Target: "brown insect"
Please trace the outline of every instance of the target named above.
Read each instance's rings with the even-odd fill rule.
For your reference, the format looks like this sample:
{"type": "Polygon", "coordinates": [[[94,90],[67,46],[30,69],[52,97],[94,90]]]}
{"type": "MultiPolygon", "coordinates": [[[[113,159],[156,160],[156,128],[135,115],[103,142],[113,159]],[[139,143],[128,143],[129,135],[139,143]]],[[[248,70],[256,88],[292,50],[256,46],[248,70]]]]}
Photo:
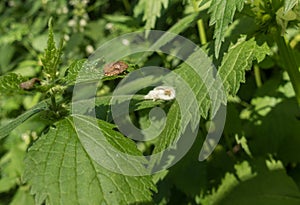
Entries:
{"type": "Polygon", "coordinates": [[[117,61],[117,62],[106,64],[104,67],[104,72],[105,76],[112,76],[117,75],[125,71],[128,67],[128,66],[125,62],[121,61],[117,61]]]}
{"type": "Polygon", "coordinates": [[[20,85],[19,85],[21,89],[26,90],[31,90],[34,86],[36,83],[40,83],[40,79],[36,78],[33,78],[29,80],[24,82],[20,83],[20,85]]]}

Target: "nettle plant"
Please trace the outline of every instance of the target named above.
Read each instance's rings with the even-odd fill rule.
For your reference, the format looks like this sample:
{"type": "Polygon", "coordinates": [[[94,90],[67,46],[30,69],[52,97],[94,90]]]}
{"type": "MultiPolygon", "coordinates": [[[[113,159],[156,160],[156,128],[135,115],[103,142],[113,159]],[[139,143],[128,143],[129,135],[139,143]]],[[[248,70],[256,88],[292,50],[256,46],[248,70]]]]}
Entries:
{"type": "MultiPolygon", "coordinates": [[[[8,152],[0,159],[1,171],[0,192],[6,192],[18,186],[14,199],[14,204],[26,200],[25,204],[99,204],[170,203],[226,204],[300,204],[300,194],[294,181],[283,170],[287,167],[294,171],[300,160],[297,149],[300,144],[296,131],[299,126],[299,121],[295,116],[300,104],[300,91],[299,54],[296,50],[299,37],[298,28],[300,17],[298,0],[283,1],[277,0],[258,1],[232,0],[192,1],[185,5],[194,11],[177,22],[167,31],[177,34],[184,33],[192,25],[196,23],[203,48],[214,63],[228,99],[228,114],[223,138],[213,154],[206,161],[198,162],[197,155],[203,142],[209,122],[201,122],[196,145],[183,160],[170,169],[152,175],[136,176],[125,175],[105,168],[96,160],[95,156],[114,163],[116,156],[109,153],[96,154],[99,148],[105,147],[104,140],[91,136],[81,137],[76,129],[81,123],[75,125],[72,113],[72,96],[78,75],[88,60],[75,60],[66,68],[60,64],[64,45],[63,40],[56,46],[51,20],[49,24],[49,33],[47,47],[41,61],[43,65],[42,77],[28,79],[16,73],[9,73],[0,77],[0,88],[1,96],[33,96],[32,107],[16,118],[5,123],[0,129],[0,139],[8,144],[8,152]],[[272,125],[286,105],[288,108],[280,123],[286,124],[285,119],[291,119],[288,133],[276,132],[272,125]],[[268,69],[275,66],[281,68],[280,74],[270,82],[263,84],[262,69],[268,69]],[[257,96],[251,100],[254,90],[251,83],[240,88],[240,84],[245,82],[247,77],[246,72],[252,68],[256,85],[259,89],[257,96]],[[19,130],[31,130],[22,135],[22,141],[14,139],[19,130]],[[213,27],[213,38],[209,39],[205,34],[213,27]],[[259,137],[267,129],[273,136],[259,137]],[[84,143],[88,138],[95,142],[88,147],[84,143]],[[271,110],[277,105],[282,103],[283,108],[271,110]],[[28,193],[34,194],[34,200],[28,193]],[[250,105],[245,102],[248,97],[250,105]],[[280,170],[273,173],[269,170],[280,170]]],[[[144,99],[148,89],[141,95],[136,95],[130,105],[130,116],[137,127],[144,128],[150,124],[148,117],[149,110],[157,106],[165,110],[167,117],[166,123],[156,140],[149,142],[138,142],[124,136],[115,125],[110,111],[111,93],[117,82],[131,72],[140,69],[134,62],[119,61],[105,66],[95,98],[95,118],[82,116],[82,122],[96,122],[99,130],[104,134],[105,141],[121,152],[135,156],[150,155],[164,150],[177,140],[176,136],[181,118],[180,106],[175,101],[164,101],[155,95],[156,101],[144,99]]],[[[195,72],[185,62],[170,68],[189,85],[197,101],[201,117],[208,119],[211,102],[207,89],[201,78],[195,77],[195,72]]],[[[153,28],[163,9],[167,10],[170,2],[166,0],[155,1],[141,0],[135,9],[135,16],[143,15],[146,30],[153,28]]],[[[219,106],[224,106],[227,102],[221,99],[219,106]]],[[[132,165],[120,164],[121,169],[132,165]]],[[[140,164],[136,169],[144,169],[140,164]]],[[[165,57],[158,52],[159,57],[165,57]]]]}

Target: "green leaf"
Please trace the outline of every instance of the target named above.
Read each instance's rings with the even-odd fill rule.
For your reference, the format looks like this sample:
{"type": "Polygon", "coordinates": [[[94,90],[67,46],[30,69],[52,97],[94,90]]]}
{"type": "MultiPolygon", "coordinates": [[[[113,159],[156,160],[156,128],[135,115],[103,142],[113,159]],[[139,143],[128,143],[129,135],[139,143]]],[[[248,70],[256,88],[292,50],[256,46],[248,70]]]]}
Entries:
{"type": "Polygon", "coordinates": [[[41,60],[43,64],[43,70],[46,76],[47,77],[53,80],[54,79],[56,78],[57,72],[56,74],[58,65],[60,62],[62,54],[62,51],[63,41],[60,42],[60,44],[59,48],[56,48],[54,37],[54,35],[52,25],[52,19],[50,19],[48,24],[49,28],[49,32],[48,36],[47,47],[45,50],[44,56],[41,59],[41,60]]]}
{"type": "Polygon", "coordinates": [[[167,8],[168,6],[168,0],[140,0],[138,4],[135,8],[134,10],[135,16],[139,16],[140,14],[144,13],[143,17],[143,21],[146,21],[145,29],[149,30],[155,27],[156,20],[161,14],[162,7],[167,8]]]}
{"type": "MultiPolygon", "coordinates": [[[[99,128],[104,135],[106,140],[100,137],[85,135],[85,129],[91,129],[92,118],[81,116],[77,116],[75,120],[79,120],[76,125],[80,129],[75,129],[74,121],[69,117],[55,123],[48,133],[40,137],[29,150],[25,162],[26,165],[24,177],[32,186],[31,192],[35,195],[36,204],[42,204],[45,200],[47,204],[52,204],[56,205],[63,204],[128,204],[149,201],[151,198],[151,190],[156,190],[149,175],[141,177],[124,175],[113,172],[101,166],[95,159],[100,161],[104,160],[108,163],[117,163],[116,155],[110,155],[110,152],[101,153],[101,148],[106,145],[102,142],[107,141],[114,147],[124,153],[135,155],[141,155],[132,141],[113,130],[114,126],[104,121],[98,121],[99,128]],[[79,135],[78,131],[83,133],[79,135]]],[[[115,164],[121,168],[128,165],[125,164],[115,164]]]]}
{"type": "Polygon", "coordinates": [[[10,204],[11,205],[35,205],[33,196],[29,193],[28,187],[20,187],[17,191],[13,198],[13,199],[10,204]]]}
{"type": "Polygon", "coordinates": [[[0,74],[5,73],[11,69],[14,65],[13,61],[12,61],[14,53],[15,53],[16,49],[12,44],[3,44],[0,49],[0,53],[2,53],[2,55],[0,57],[0,74]]]}
{"type": "Polygon", "coordinates": [[[235,137],[237,144],[241,145],[241,146],[245,152],[249,157],[252,157],[252,155],[248,145],[247,140],[243,135],[240,140],[237,135],[235,137]]]}
{"type": "MultiPolygon", "coordinates": [[[[191,89],[193,94],[196,98],[198,104],[199,114],[205,118],[207,118],[209,109],[213,106],[216,109],[211,113],[213,117],[215,111],[219,108],[222,103],[226,105],[226,98],[225,94],[226,90],[224,90],[220,87],[223,79],[215,79],[214,75],[214,68],[211,63],[209,59],[203,55],[200,56],[195,53],[188,57],[185,63],[181,64],[175,71],[188,85],[191,89]],[[190,67],[187,63],[194,65],[196,69],[200,69],[197,74],[194,69],[190,67]]],[[[185,103],[186,103],[185,107],[190,107],[190,102],[185,97],[185,103]]],[[[190,92],[186,90],[182,93],[190,92]]]]}
{"type": "Polygon", "coordinates": [[[176,88],[176,101],[173,103],[168,111],[164,128],[161,132],[156,138],[158,139],[155,143],[154,153],[160,153],[161,157],[161,160],[158,156],[158,160],[160,160],[160,165],[165,162],[164,166],[169,166],[173,162],[173,158],[178,159],[176,153],[173,157],[172,153],[164,152],[165,148],[166,149],[174,151],[181,153],[182,150],[187,150],[186,146],[193,142],[193,137],[196,137],[198,129],[198,124],[200,120],[200,115],[207,115],[211,102],[209,98],[206,94],[208,95],[207,91],[199,76],[195,72],[192,68],[184,64],[178,69],[174,71],[180,75],[187,85],[181,84],[183,85],[176,88]],[[188,142],[186,141],[188,136],[189,137],[188,142]]]}
{"type": "Polygon", "coordinates": [[[229,24],[233,21],[234,13],[235,15],[236,10],[241,11],[243,7],[245,1],[243,0],[225,0],[227,1],[221,0],[213,0],[210,7],[209,12],[211,13],[210,26],[211,26],[215,24],[214,39],[215,37],[215,54],[218,59],[219,55],[219,54],[222,42],[224,41],[225,34],[229,24]]]}
{"type": "MultiPolygon", "coordinates": [[[[199,15],[194,13],[187,16],[182,19],[181,19],[167,31],[175,34],[179,34],[188,28],[194,22],[198,19],[199,15]]],[[[170,35],[168,34],[164,34],[151,46],[154,48],[160,46],[162,46],[170,42],[173,39],[170,39],[170,35]]],[[[150,56],[152,52],[149,52],[150,53],[146,55],[149,56],[150,56]]]]}
{"type": "Polygon", "coordinates": [[[181,33],[183,31],[191,26],[191,24],[193,24],[197,19],[198,21],[199,15],[200,14],[196,14],[195,13],[188,15],[181,19],[172,26],[168,31],[169,32],[171,32],[177,34],[181,33]]]}
{"type": "Polygon", "coordinates": [[[261,174],[247,181],[242,182],[231,191],[221,202],[221,204],[228,205],[242,204],[245,205],[254,205],[252,204],[261,205],[269,204],[276,205],[280,205],[284,204],[289,205],[295,205],[300,204],[300,193],[298,188],[294,181],[283,171],[273,171],[266,174],[261,174]]]}
{"type": "Polygon", "coordinates": [[[27,146],[25,142],[20,136],[20,131],[18,134],[14,133],[11,134],[9,139],[5,140],[3,144],[7,152],[1,156],[0,161],[0,168],[1,166],[0,172],[1,176],[0,183],[0,193],[7,192],[14,190],[19,184],[19,180],[24,170],[24,164],[23,162],[26,151],[27,146]]]}
{"type": "Polygon", "coordinates": [[[80,59],[82,60],[77,60],[71,63],[71,65],[67,68],[65,80],[68,85],[74,84],[76,81],[77,76],[86,61],[85,59],[80,59]]]}
{"type": "Polygon", "coordinates": [[[48,107],[47,103],[44,101],[40,103],[36,105],[36,106],[29,110],[24,113],[7,124],[3,126],[0,127],[0,140],[7,136],[10,132],[25,121],[29,118],[35,114],[44,110],[48,107]]]}
{"type": "Polygon", "coordinates": [[[21,41],[23,37],[23,36],[27,35],[30,31],[30,28],[28,24],[26,24],[19,22],[14,22],[11,26],[9,30],[6,31],[8,32],[2,33],[0,40],[0,44],[1,46],[4,44],[11,44],[17,41],[21,41]]]}
{"type": "MultiPolygon", "coordinates": [[[[181,19],[172,26],[168,31],[169,32],[164,34],[156,41],[155,41],[153,45],[150,46],[154,49],[150,49],[148,50],[153,50],[158,49],[164,45],[172,41],[172,39],[170,35],[170,33],[176,34],[180,34],[181,33],[191,26],[191,24],[192,24],[198,20],[199,16],[199,14],[197,14],[193,13],[181,19]]],[[[150,51],[143,55],[143,58],[146,58],[152,55],[154,53],[150,51]]],[[[175,34],[174,38],[179,36],[177,36],[175,34]]]]}
{"type": "MultiPolygon", "coordinates": [[[[67,84],[71,85],[75,83],[84,83],[91,82],[100,81],[100,79],[104,78],[104,74],[103,69],[99,69],[102,63],[104,62],[99,62],[99,60],[89,61],[88,61],[84,59],[80,59],[82,60],[77,60],[72,63],[67,70],[66,74],[66,78],[67,84]],[[90,74],[93,73],[93,75],[90,74]]],[[[100,86],[100,85],[101,84],[97,85],[100,86]]]]}
{"type": "MultiPolygon", "coordinates": [[[[222,66],[219,71],[221,80],[223,83],[226,93],[236,93],[238,90],[240,82],[244,82],[245,70],[250,68],[253,60],[261,61],[269,50],[265,43],[263,46],[258,46],[254,40],[254,39],[247,41],[240,41],[230,49],[229,53],[224,57],[222,66]]],[[[214,82],[208,82],[207,76],[209,76],[208,71],[201,76],[198,75],[191,67],[184,63],[177,69],[175,71],[190,87],[198,103],[199,114],[206,118],[213,102],[217,109],[221,104],[225,102],[223,94],[220,89],[210,86],[214,86],[214,82]],[[212,88],[217,91],[212,93],[215,96],[210,96],[208,90],[212,88]]],[[[168,116],[165,128],[162,132],[154,152],[159,152],[163,150],[171,144],[175,140],[181,126],[177,123],[182,119],[184,124],[191,123],[191,116],[186,113],[195,113],[196,110],[185,112],[181,119],[180,116],[180,109],[185,108],[190,109],[191,104],[186,96],[183,104],[179,106],[174,103],[168,112],[168,116]]],[[[187,61],[200,62],[198,68],[204,67],[207,68],[211,66],[205,59],[195,59],[195,55],[191,55],[187,61]]],[[[178,91],[177,100],[181,97],[178,91]]],[[[187,91],[182,92],[187,94],[187,91]]]]}
{"type": "Polygon", "coordinates": [[[270,50],[266,43],[260,46],[256,42],[253,38],[247,41],[243,38],[230,48],[227,54],[223,58],[221,66],[218,71],[223,82],[226,91],[230,94],[234,95],[238,92],[241,82],[245,84],[245,71],[250,69],[254,60],[260,62],[264,59],[266,55],[270,53],[270,50]]]}
{"type": "Polygon", "coordinates": [[[1,179],[0,180],[0,193],[7,192],[11,189],[16,186],[16,177],[6,177],[1,179]]]}
{"type": "Polygon", "coordinates": [[[24,93],[24,89],[23,91],[20,87],[20,84],[25,81],[26,81],[26,78],[22,77],[22,76],[15,73],[9,73],[3,76],[0,76],[0,93],[6,95],[8,95],[24,93]]]}
{"type": "MultiPolygon", "coordinates": [[[[250,119],[247,124],[245,136],[250,138],[248,144],[254,157],[268,154],[269,153],[275,153],[277,158],[282,160],[284,164],[291,163],[300,162],[300,157],[298,153],[298,148],[300,144],[299,134],[298,130],[300,129],[299,120],[295,116],[300,111],[294,98],[287,99],[283,99],[267,96],[254,98],[250,101],[253,108],[251,111],[253,119],[250,119]]],[[[266,91],[271,94],[273,89],[269,86],[264,89],[270,88],[266,91]]]]}
{"type": "Polygon", "coordinates": [[[192,89],[194,94],[195,94],[199,107],[200,114],[205,118],[207,117],[208,111],[210,107],[211,103],[206,86],[201,78],[191,67],[184,63],[185,64],[181,64],[179,68],[174,71],[179,74],[184,80],[186,82],[187,82],[192,89]]]}
{"type": "Polygon", "coordinates": [[[294,8],[294,6],[298,3],[299,5],[299,0],[284,0],[284,12],[285,14],[289,11],[294,8]]]}
{"type": "Polygon", "coordinates": [[[287,27],[289,22],[297,19],[297,14],[292,10],[288,10],[290,11],[285,12],[283,7],[281,7],[281,8],[277,10],[276,15],[276,20],[277,24],[281,27],[281,35],[284,35],[286,32],[287,27]]]}
{"type": "Polygon", "coordinates": [[[166,125],[160,135],[157,137],[158,139],[154,150],[153,153],[158,153],[164,150],[171,145],[178,136],[178,134],[180,131],[180,122],[182,119],[181,120],[180,108],[178,104],[176,103],[174,103],[169,110],[167,117],[166,125]]]}
{"type": "Polygon", "coordinates": [[[221,184],[217,189],[213,189],[211,194],[207,194],[204,198],[199,198],[199,202],[202,204],[224,204],[236,205],[241,204],[246,205],[255,204],[259,205],[270,204],[274,205],[287,204],[299,204],[300,200],[300,193],[298,188],[292,179],[291,179],[279,165],[275,170],[269,167],[277,165],[272,162],[267,162],[268,169],[266,169],[266,164],[259,164],[256,159],[255,169],[260,171],[256,173],[252,171],[254,167],[250,166],[249,162],[244,161],[234,166],[235,172],[233,173],[227,172],[224,177],[221,184]]]}
{"type": "Polygon", "coordinates": [[[240,180],[244,181],[254,176],[254,173],[251,173],[251,168],[248,162],[244,161],[234,166],[236,172],[235,174],[228,172],[226,172],[221,182],[221,183],[217,189],[213,189],[211,193],[206,195],[202,198],[200,198],[198,203],[201,202],[201,204],[207,204],[211,205],[220,204],[221,199],[223,199],[234,187],[238,186],[240,180]]]}

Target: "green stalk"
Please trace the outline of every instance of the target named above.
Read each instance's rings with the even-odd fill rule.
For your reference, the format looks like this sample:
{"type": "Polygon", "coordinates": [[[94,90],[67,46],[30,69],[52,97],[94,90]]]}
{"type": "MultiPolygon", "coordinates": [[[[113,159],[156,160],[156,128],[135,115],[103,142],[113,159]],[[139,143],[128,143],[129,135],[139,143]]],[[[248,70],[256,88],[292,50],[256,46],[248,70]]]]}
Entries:
{"type": "Polygon", "coordinates": [[[128,0],[122,0],[124,6],[127,13],[130,13],[131,11],[131,6],[128,0]]]}
{"type": "Polygon", "coordinates": [[[254,66],[254,71],[255,79],[257,87],[261,87],[262,86],[262,82],[260,72],[259,66],[256,64],[254,66]]]}
{"type": "MultiPolygon", "coordinates": [[[[197,22],[198,31],[201,44],[203,45],[207,43],[207,40],[205,30],[204,24],[202,19],[199,19],[197,22]]],[[[196,0],[192,0],[193,7],[195,12],[199,12],[199,10],[196,0]]]]}
{"type": "Polygon", "coordinates": [[[300,105],[300,75],[299,68],[297,64],[297,62],[293,53],[290,46],[286,43],[284,38],[278,33],[279,34],[276,34],[275,38],[278,48],[280,57],[281,57],[283,63],[288,74],[294,90],[296,95],[296,99],[298,103],[299,107],[300,105]]]}
{"type": "Polygon", "coordinates": [[[51,108],[54,110],[52,111],[57,111],[57,106],[55,97],[53,93],[52,92],[50,93],[51,97],[50,95],[51,103],[51,108]]]}
{"type": "Polygon", "coordinates": [[[198,31],[200,35],[200,41],[202,45],[206,44],[207,42],[207,40],[205,30],[204,24],[202,19],[200,19],[197,21],[198,31]]]}

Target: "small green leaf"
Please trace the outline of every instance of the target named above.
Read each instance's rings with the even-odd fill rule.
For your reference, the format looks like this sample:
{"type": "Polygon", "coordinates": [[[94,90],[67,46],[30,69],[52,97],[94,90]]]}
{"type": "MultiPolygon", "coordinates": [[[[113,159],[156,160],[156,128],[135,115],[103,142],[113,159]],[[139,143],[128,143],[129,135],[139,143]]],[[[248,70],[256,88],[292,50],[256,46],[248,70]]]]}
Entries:
{"type": "MultiPolygon", "coordinates": [[[[190,27],[190,25],[194,23],[197,19],[198,21],[199,14],[197,14],[193,13],[181,19],[170,28],[167,33],[163,34],[157,41],[155,41],[153,45],[150,46],[153,48],[148,50],[153,50],[158,49],[164,45],[172,41],[172,37],[171,37],[170,33],[175,34],[179,34],[186,30],[186,29],[190,27]]],[[[142,56],[145,58],[152,55],[154,53],[150,51],[146,53],[142,56]]],[[[174,34],[173,38],[179,37],[175,35],[174,34]]]]}
{"type": "Polygon", "coordinates": [[[281,27],[281,35],[284,35],[286,32],[287,27],[289,22],[297,19],[297,14],[292,10],[290,10],[286,12],[284,12],[284,8],[282,6],[276,13],[276,20],[277,24],[281,27]]]}
{"type": "Polygon", "coordinates": [[[284,14],[285,14],[292,9],[293,9],[296,4],[299,4],[299,0],[284,0],[284,14]]]}
{"type": "Polygon", "coordinates": [[[0,140],[8,135],[9,135],[10,132],[25,121],[29,118],[35,114],[44,110],[46,110],[47,106],[47,103],[44,101],[43,101],[31,109],[27,111],[18,117],[7,124],[3,126],[0,127],[0,140]]]}
{"type": "MultiPolygon", "coordinates": [[[[81,116],[76,116],[77,124],[77,130],[71,116],[55,123],[48,133],[40,137],[29,150],[25,162],[26,165],[24,177],[32,186],[31,192],[35,195],[36,204],[41,204],[45,201],[48,204],[58,205],[71,204],[130,204],[140,202],[151,201],[151,190],[156,190],[150,176],[142,176],[142,177],[122,175],[111,171],[103,167],[97,161],[106,160],[107,163],[117,163],[118,156],[112,156],[109,151],[101,155],[101,147],[106,145],[102,143],[107,140],[112,146],[124,153],[135,155],[141,155],[132,141],[113,130],[114,126],[104,121],[98,121],[99,128],[104,135],[106,139],[85,135],[84,129],[94,128],[86,125],[94,120],[92,118],[81,116]],[[78,131],[83,133],[79,134],[78,131]],[[87,143],[92,142],[92,144],[87,143]]],[[[124,164],[115,164],[122,169],[122,166],[132,166],[124,164]]]]}
{"type": "Polygon", "coordinates": [[[74,84],[76,81],[77,76],[86,61],[85,59],[80,59],[82,60],[77,60],[71,63],[71,64],[67,69],[66,73],[65,80],[68,85],[74,84]]]}
{"type": "Polygon", "coordinates": [[[224,87],[229,94],[235,95],[239,89],[241,81],[243,84],[245,81],[245,71],[250,69],[254,60],[260,62],[264,59],[266,55],[270,53],[270,50],[266,43],[261,46],[257,45],[256,41],[253,38],[247,41],[243,38],[230,48],[227,54],[223,58],[221,66],[218,71],[223,82],[224,87]]]}
{"type": "Polygon", "coordinates": [[[49,28],[49,32],[48,36],[47,47],[45,50],[44,56],[41,59],[41,60],[43,64],[43,70],[46,76],[47,77],[53,80],[54,79],[56,78],[57,72],[56,74],[58,65],[60,62],[62,54],[62,51],[63,41],[60,42],[60,44],[59,48],[56,48],[54,37],[53,29],[52,24],[52,19],[50,19],[48,24],[49,28]]]}
{"type": "Polygon", "coordinates": [[[229,24],[233,21],[234,13],[235,15],[236,10],[241,11],[243,7],[245,1],[243,0],[225,0],[227,1],[221,0],[212,0],[212,2],[209,11],[211,13],[210,26],[211,26],[215,24],[214,39],[215,37],[215,55],[218,59],[222,42],[224,41],[225,35],[227,29],[229,24]]]}
{"type": "Polygon", "coordinates": [[[3,76],[0,76],[0,93],[6,95],[10,95],[24,93],[24,90],[21,89],[20,86],[21,83],[26,81],[26,78],[22,77],[22,76],[15,73],[9,73],[3,76]]]}
{"type": "Polygon", "coordinates": [[[104,73],[100,66],[101,66],[101,62],[100,64],[99,61],[100,60],[88,61],[84,59],[80,59],[82,60],[77,60],[72,63],[67,70],[66,75],[66,80],[67,84],[71,85],[75,83],[83,83],[99,81],[104,77],[104,73]]]}
{"type": "Polygon", "coordinates": [[[139,0],[139,2],[137,6],[136,6],[134,10],[135,16],[137,16],[143,13],[144,13],[143,17],[143,21],[146,21],[145,29],[149,30],[153,28],[155,28],[156,19],[161,16],[161,13],[162,7],[167,8],[168,6],[168,0],[139,0]]]}
{"type": "Polygon", "coordinates": [[[237,134],[235,137],[237,144],[240,144],[243,149],[249,157],[253,157],[250,150],[248,145],[247,140],[245,137],[246,136],[242,136],[239,140],[239,138],[237,134]]]}
{"type": "Polygon", "coordinates": [[[191,24],[192,24],[198,20],[199,14],[196,14],[195,13],[188,15],[181,19],[172,26],[168,31],[169,32],[171,32],[177,34],[181,33],[183,31],[191,26],[191,24]]]}

